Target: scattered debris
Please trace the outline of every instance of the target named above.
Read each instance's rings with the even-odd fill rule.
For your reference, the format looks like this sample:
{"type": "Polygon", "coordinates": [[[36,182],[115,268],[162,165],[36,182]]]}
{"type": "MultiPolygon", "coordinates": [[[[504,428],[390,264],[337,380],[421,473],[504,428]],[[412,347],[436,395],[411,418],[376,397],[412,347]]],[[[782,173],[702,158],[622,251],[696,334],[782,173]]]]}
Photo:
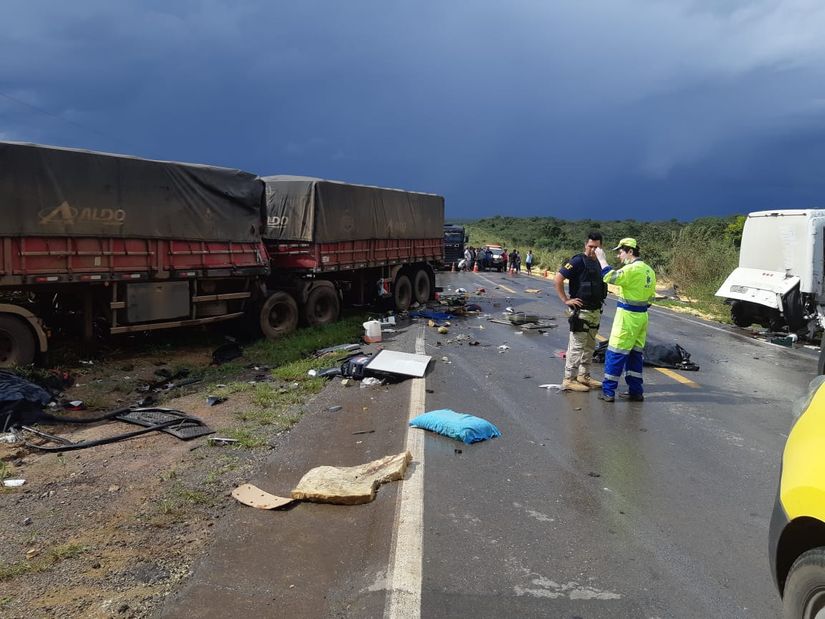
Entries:
{"type": "Polygon", "coordinates": [[[785,336],[769,338],[771,343],[787,347],[792,347],[797,338],[796,334],[790,334],[785,336]]]}
{"type": "Polygon", "coordinates": [[[379,386],[383,384],[382,380],[375,377],[369,377],[369,376],[362,379],[360,384],[360,388],[364,388],[374,386],[379,386]]]}
{"type": "Polygon", "coordinates": [[[363,339],[366,343],[376,343],[382,341],[382,334],[381,323],[376,320],[371,320],[363,323],[364,332],[363,339]]]}
{"type": "Polygon", "coordinates": [[[419,377],[423,377],[432,358],[427,355],[423,355],[386,350],[382,350],[370,360],[366,368],[371,372],[377,372],[407,376],[419,377]]]}
{"type": "Polygon", "coordinates": [[[326,410],[329,412],[336,412],[340,410],[342,410],[343,406],[339,405],[335,405],[328,407],[326,410]]]}
{"type": "Polygon", "coordinates": [[[2,484],[6,487],[19,487],[25,484],[25,479],[4,479],[2,484]]]}
{"type": "Polygon", "coordinates": [[[447,334],[449,331],[449,329],[445,326],[442,326],[438,327],[438,333],[443,334],[447,334]]]}
{"type": "Polygon", "coordinates": [[[17,435],[13,432],[7,432],[0,434],[0,443],[4,443],[13,444],[17,442],[17,435]]]}
{"type": "Polygon", "coordinates": [[[244,504],[256,508],[269,510],[283,507],[294,502],[295,498],[289,498],[281,497],[268,493],[253,485],[247,483],[236,488],[232,491],[232,495],[235,499],[244,504]]]}
{"type": "Polygon", "coordinates": [[[212,446],[223,446],[237,444],[239,441],[236,439],[225,437],[211,437],[207,439],[208,444],[212,446]]]}
{"type": "Polygon", "coordinates": [[[561,384],[543,384],[538,386],[540,387],[538,388],[544,388],[544,389],[560,391],[562,390],[562,388],[561,384]]]}
{"type": "Polygon", "coordinates": [[[498,352],[500,353],[504,353],[505,351],[510,349],[510,347],[508,345],[504,344],[498,346],[498,352]]]}
{"type": "Polygon", "coordinates": [[[154,431],[161,431],[172,435],[181,440],[188,440],[215,432],[199,419],[177,410],[161,408],[141,409],[122,408],[114,410],[99,417],[85,420],[60,418],[55,420],[62,422],[77,423],[89,423],[107,420],[117,420],[143,426],[143,429],[98,439],[74,443],[64,437],[49,434],[24,425],[20,428],[57,445],[37,444],[26,441],[25,445],[42,451],[55,452],[72,451],[117,442],[154,431]]]}
{"type": "Polygon", "coordinates": [[[320,349],[315,351],[314,356],[317,357],[323,356],[330,353],[337,352],[352,352],[358,350],[362,347],[358,344],[341,344],[338,345],[320,349]]]}
{"type": "Polygon", "coordinates": [[[361,379],[366,375],[366,368],[373,359],[374,358],[367,355],[357,355],[350,358],[343,362],[340,368],[340,375],[348,378],[361,379]]]}
{"type": "Polygon", "coordinates": [[[374,428],[370,430],[365,430],[353,432],[352,435],[357,435],[370,434],[375,432],[374,428]]]}
{"type": "Polygon", "coordinates": [[[222,403],[227,401],[227,397],[222,396],[218,396],[208,395],[207,398],[207,404],[210,406],[214,406],[222,403]]]}
{"type": "Polygon", "coordinates": [[[340,384],[345,387],[349,387],[354,382],[352,379],[346,378],[344,379],[342,379],[340,384]]]}
{"type": "Polygon", "coordinates": [[[220,365],[235,359],[243,355],[243,350],[235,341],[230,341],[215,349],[212,354],[212,365],[220,365]]]}
{"type": "Polygon", "coordinates": [[[412,458],[410,452],[406,452],[376,460],[359,466],[347,467],[321,466],[310,470],[302,478],[291,494],[293,499],[348,505],[362,504],[374,500],[378,487],[383,483],[403,479],[408,464],[412,458]]]}
{"type": "Polygon", "coordinates": [[[594,472],[590,472],[589,471],[588,476],[595,478],[598,478],[602,476],[598,473],[594,472]]]}
{"type": "Polygon", "coordinates": [[[541,291],[543,290],[531,288],[528,288],[523,291],[526,293],[534,294],[543,292],[541,291]]]}

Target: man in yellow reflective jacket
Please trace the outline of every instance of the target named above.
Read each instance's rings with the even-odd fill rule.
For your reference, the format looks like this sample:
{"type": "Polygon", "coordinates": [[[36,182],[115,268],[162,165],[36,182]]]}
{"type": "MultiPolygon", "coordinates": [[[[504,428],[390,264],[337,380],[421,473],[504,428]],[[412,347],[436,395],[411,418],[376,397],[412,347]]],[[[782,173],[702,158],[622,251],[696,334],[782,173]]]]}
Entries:
{"type": "Polygon", "coordinates": [[[655,294],[656,277],[653,269],[642,261],[636,239],[624,237],[614,249],[623,265],[620,269],[612,269],[608,264],[603,249],[599,248],[595,252],[602,268],[602,275],[605,282],[619,287],[617,309],[612,327],[605,359],[604,378],[600,399],[609,402],[615,401],[615,392],[623,371],[628,387],[628,399],[632,401],[643,401],[643,351],[646,341],[648,322],[648,310],[655,294]]]}

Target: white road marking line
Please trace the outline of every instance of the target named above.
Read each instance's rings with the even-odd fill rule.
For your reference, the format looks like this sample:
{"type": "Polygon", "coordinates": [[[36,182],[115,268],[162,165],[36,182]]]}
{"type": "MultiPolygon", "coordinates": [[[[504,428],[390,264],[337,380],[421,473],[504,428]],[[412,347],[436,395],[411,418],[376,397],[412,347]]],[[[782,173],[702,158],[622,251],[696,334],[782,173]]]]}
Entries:
{"type": "MultiPolygon", "coordinates": [[[[389,569],[389,590],[384,613],[384,619],[418,619],[421,615],[423,529],[424,432],[420,431],[411,432],[407,425],[406,449],[410,451],[412,459],[407,478],[402,482],[397,505],[398,522],[394,532],[389,569]]],[[[425,411],[425,378],[412,378],[409,412],[409,420],[425,411]]],[[[425,353],[424,328],[422,327],[416,341],[416,353],[421,354],[425,353]]]]}

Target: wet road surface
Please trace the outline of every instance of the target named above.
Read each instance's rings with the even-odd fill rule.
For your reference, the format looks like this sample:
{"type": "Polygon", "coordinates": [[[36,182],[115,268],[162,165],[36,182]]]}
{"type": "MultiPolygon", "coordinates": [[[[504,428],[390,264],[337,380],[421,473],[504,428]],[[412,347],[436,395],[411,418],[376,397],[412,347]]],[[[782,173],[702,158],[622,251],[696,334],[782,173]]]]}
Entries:
{"type": "MultiPolygon", "coordinates": [[[[420,450],[405,482],[382,486],[375,502],[355,507],[301,504],[285,512],[265,512],[237,506],[216,533],[215,545],[185,587],[167,601],[162,614],[172,617],[197,616],[386,617],[680,617],[776,617],[780,608],[767,565],[767,528],[778,479],[780,454],[791,423],[790,402],[803,393],[816,368],[816,353],[757,342],[738,330],[655,309],[651,313],[650,340],[682,344],[701,368],[697,373],[645,369],[646,402],[603,404],[595,393],[563,393],[539,388],[540,384],[561,382],[564,361],[555,354],[567,347],[567,322],[550,280],[496,274],[446,273],[438,278],[446,293],[458,287],[487,292],[474,298],[488,316],[454,320],[449,334],[441,335],[417,322],[384,346],[413,353],[417,345],[436,359],[426,379],[373,390],[330,386],[310,413],[284,439],[267,470],[253,484],[284,495],[308,468],[322,464],[352,465],[404,450],[410,437],[418,437],[420,450]],[[469,446],[429,433],[404,429],[409,415],[440,407],[471,413],[497,424],[503,437],[469,446]],[[541,333],[489,322],[507,308],[555,317],[559,327],[541,333]],[[479,346],[448,342],[460,334],[468,334],[479,346]],[[344,403],[344,410],[329,414],[326,405],[344,403]],[[426,403],[414,401],[418,390],[426,403]],[[366,428],[376,432],[352,435],[366,428]]],[[[610,297],[599,333],[607,336],[616,304],[610,297]]]]}

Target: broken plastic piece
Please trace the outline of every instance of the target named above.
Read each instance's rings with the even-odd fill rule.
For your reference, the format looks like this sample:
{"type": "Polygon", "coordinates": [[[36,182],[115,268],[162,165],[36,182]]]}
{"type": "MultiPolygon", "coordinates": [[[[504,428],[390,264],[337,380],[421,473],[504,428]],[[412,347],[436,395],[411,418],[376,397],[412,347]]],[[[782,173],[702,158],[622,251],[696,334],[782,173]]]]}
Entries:
{"type": "Polygon", "coordinates": [[[225,437],[211,437],[207,439],[208,444],[214,446],[221,446],[237,444],[239,441],[236,439],[225,437]]]}
{"type": "Polygon", "coordinates": [[[228,398],[221,396],[216,396],[208,395],[207,398],[207,404],[210,406],[214,406],[221,403],[225,402],[228,398]]]}
{"type": "Polygon", "coordinates": [[[562,390],[562,388],[561,384],[543,384],[538,386],[541,388],[545,388],[544,389],[560,391],[562,390]]]}
{"type": "Polygon", "coordinates": [[[25,479],[4,479],[2,484],[6,487],[19,487],[25,484],[25,479]]]}

